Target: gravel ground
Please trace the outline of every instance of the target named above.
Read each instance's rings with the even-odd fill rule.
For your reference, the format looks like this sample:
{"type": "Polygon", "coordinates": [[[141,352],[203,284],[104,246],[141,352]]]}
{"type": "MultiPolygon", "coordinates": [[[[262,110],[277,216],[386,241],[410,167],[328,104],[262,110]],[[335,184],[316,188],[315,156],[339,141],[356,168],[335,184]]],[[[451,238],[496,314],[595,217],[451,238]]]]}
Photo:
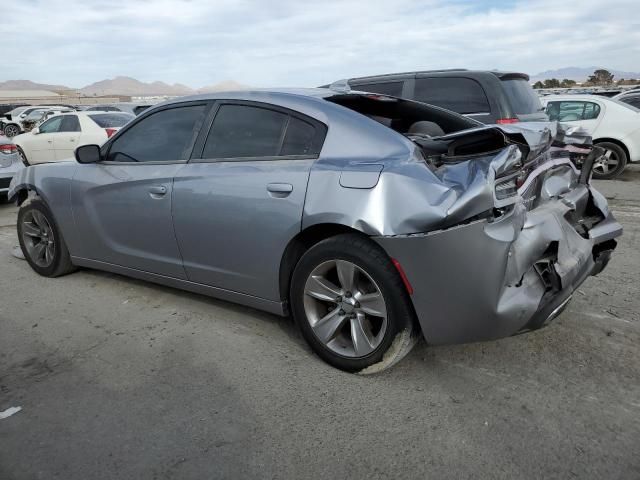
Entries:
{"type": "Polygon", "coordinates": [[[23,410],[0,421],[0,479],[306,478],[550,478],[639,479],[640,475],[640,258],[640,168],[631,167],[620,180],[598,183],[626,230],[608,270],[584,283],[565,312],[550,327],[534,333],[486,343],[429,349],[422,341],[401,363],[385,373],[366,377],[343,373],[326,365],[311,353],[290,321],[239,306],[88,269],[53,281],[37,276],[26,263],[9,255],[16,243],[14,205],[0,205],[0,412],[17,405],[23,410]]]}

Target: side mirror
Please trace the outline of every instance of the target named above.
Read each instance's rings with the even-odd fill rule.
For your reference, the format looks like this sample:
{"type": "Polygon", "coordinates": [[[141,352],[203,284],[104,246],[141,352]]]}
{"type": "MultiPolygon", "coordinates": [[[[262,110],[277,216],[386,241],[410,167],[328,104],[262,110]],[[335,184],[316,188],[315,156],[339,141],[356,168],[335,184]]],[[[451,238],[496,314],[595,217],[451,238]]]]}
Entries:
{"type": "Polygon", "coordinates": [[[31,133],[35,135],[36,135],[40,133],[40,131],[38,127],[36,127],[31,130],[31,133]]]}
{"type": "Polygon", "coordinates": [[[83,145],[76,148],[75,153],[75,157],[78,163],[85,164],[96,163],[101,161],[100,147],[97,145],[83,145]]]}

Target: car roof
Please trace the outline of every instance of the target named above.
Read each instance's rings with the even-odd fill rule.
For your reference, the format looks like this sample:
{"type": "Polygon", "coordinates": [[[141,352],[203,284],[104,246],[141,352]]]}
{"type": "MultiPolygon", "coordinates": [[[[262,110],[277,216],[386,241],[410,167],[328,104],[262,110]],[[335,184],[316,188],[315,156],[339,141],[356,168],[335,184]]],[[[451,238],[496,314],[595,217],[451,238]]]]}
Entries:
{"type": "Polygon", "coordinates": [[[550,95],[542,97],[541,100],[547,101],[560,100],[586,100],[593,101],[597,100],[604,101],[611,101],[611,98],[603,96],[598,95],[580,94],[566,94],[564,95],[550,95]]]}
{"type": "Polygon", "coordinates": [[[529,77],[527,74],[513,71],[487,70],[452,69],[451,69],[441,69],[437,70],[429,70],[402,72],[382,74],[349,78],[348,81],[381,80],[387,78],[392,78],[408,76],[412,76],[433,74],[436,76],[452,75],[461,74],[460,76],[468,76],[492,74],[501,79],[506,79],[509,77],[523,79],[528,81],[529,77]]]}

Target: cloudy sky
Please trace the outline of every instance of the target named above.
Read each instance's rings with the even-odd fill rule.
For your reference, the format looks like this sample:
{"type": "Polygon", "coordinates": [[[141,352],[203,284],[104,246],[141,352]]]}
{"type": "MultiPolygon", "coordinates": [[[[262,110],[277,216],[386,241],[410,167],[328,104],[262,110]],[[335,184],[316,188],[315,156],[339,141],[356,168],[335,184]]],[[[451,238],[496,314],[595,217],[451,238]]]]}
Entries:
{"type": "Polygon", "coordinates": [[[457,67],[513,69],[531,74],[566,66],[597,66],[630,71],[640,71],[640,17],[637,0],[530,0],[526,1],[452,0],[348,0],[313,2],[295,0],[4,0],[0,1],[0,31],[4,49],[0,80],[21,79],[79,87],[106,78],[124,74],[145,81],[179,82],[196,88],[229,79],[253,86],[312,86],[351,76],[398,71],[457,67]]]}

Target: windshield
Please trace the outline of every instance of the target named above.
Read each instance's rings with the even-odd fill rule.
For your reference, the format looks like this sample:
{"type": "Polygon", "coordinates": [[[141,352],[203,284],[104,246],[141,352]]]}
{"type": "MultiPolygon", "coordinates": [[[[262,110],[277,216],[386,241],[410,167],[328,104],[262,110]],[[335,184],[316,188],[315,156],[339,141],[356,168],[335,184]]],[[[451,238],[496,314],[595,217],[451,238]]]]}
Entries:
{"type": "Polygon", "coordinates": [[[541,112],[543,108],[537,95],[529,83],[524,79],[503,79],[502,83],[511,103],[515,113],[519,115],[537,113],[541,112]]]}
{"type": "Polygon", "coordinates": [[[135,117],[134,115],[126,113],[104,113],[100,114],[92,114],[88,115],[96,124],[102,128],[115,128],[123,126],[135,117]]]}

